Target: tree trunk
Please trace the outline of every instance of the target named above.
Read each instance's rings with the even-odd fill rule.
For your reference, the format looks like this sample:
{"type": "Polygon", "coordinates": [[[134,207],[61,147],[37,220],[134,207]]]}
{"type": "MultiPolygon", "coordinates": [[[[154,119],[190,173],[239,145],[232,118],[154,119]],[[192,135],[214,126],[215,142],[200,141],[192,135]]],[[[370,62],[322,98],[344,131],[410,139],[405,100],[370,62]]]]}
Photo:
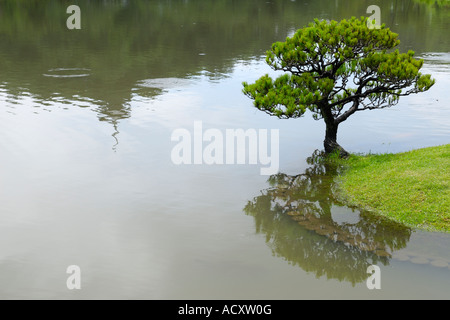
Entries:
{"type": "Polygon", "coordinates": [[[318,106],[319,107],[324,121],[326,125],[326,133],[324,143],[325,154],[330,154],[338,151],[340,157],[345,158],[349,156],[349,153],[344,149],[337,143],[337,135],[338,127],[339,123],[344,120],[339,121],[339,122],[334,119],[331,109],[328,104],[325,102],[318,106]]]}
{"type": "Polygon", "coordinates": [[[333,152],[338,152],[340,157],[345,158],[349,156],[349,153],[344,149],[337,143],[337,136],[338,124],[335,124],[333,120],[329,121],[325,121],[326,125],[326,133],[324,143],[325,152],[328,154],[335,153],[333,152]]]}

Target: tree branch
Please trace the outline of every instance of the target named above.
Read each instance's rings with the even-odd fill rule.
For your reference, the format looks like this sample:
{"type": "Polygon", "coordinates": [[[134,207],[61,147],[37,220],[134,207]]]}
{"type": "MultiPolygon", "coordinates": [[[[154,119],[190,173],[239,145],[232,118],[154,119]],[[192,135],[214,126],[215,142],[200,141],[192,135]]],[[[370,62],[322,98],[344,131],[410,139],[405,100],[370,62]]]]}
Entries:
{"type": "Polygon", "coordinates": [[[334,120],[335,124],[339,124],[344,121],[350,116],[358,110],[359,102],[359,101],[360,100],[357,99],[353,100],[353,105],[346,111],[341,115],[334,120]]]}

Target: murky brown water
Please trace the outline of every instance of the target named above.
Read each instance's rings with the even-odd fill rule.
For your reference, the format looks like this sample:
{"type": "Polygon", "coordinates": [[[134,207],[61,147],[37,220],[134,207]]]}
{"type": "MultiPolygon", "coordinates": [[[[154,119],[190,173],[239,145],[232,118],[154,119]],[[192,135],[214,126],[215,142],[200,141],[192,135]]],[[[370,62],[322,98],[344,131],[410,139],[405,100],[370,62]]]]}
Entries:
{"type": "Polygon", "coordinates": [[[450,238],[448,234],[420,232],[344,206],[333,198],[332,178],[337,169],[306,160],[323,145],[324,125],[308,116],[295,120],[276,120],[253,108],[252,102],[241,93],[241,83],[271,72],[261,55],[274,43],[316,18],[336,19],[365,15],[370,4],[380,5],[382,21],[401,36],[401,51],[412,49],[427,61],[423,69],[438,81],[434,87],[424,94],[402,98],[394,108],[356,114],[340,127],[339,140],[351,152],[397,152],[450,142],[449,74],[450,70],[449,39],[445,35],[449,27],[450,9],[437,9],[411,1],[199,1],[78,1],[81,11],[81,30],[66,29],[66,7],[58,1],[0,1],[0,220],[0,299],[84,298],[193,299],[438,298],[450,298],[450,238]],[[279,174],[262,177],[259,165],[175,165],[171,160],[173,130],[183,128],[193,133],[195,121],[201,121],[204,129],[279,129],[279,174]],[[366,268],[373,263],[381,267],[381,290],[368,290],[366,268]],[[67,290],[67,266],[78,265],[81,270],[81,290],[67,290]]]}

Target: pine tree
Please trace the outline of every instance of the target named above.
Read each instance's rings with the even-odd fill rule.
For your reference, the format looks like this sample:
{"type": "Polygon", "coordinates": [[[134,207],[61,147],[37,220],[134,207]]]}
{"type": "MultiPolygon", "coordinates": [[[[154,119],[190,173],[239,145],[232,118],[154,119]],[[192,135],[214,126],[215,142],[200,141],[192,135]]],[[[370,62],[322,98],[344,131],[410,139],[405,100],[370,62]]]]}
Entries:
{"type": "Polygon", "coordinates": [[[243,93],[254,100],[254,106],[260,110],[279,118],[297,118],[303,116],[307,109],[311,111],[315,120],[323,119],[326,125],[326,131],[324,143],[325,152],[330,153],[338,151],[343,158],[349,154],[337,143],[338,126],[350,116],[358,111],[390,107],[398,103],[399,97],[428,90],[435,82],[428,73],[424,75],[419,72],[423,64],[423,60],[414,59],[414,52],[401,53],[397,50],[391,50],[399,45],[398,35],[390,31],[384,24],[377,28],[368,29],[366,17],[359,19],[354,17],[349,20],[323,22],[317,19],[306,27],[298,30],[292,37],[288,37],[285,42],[277,42],[273,44],[271,50],[267,51],[266,62],[275,70],[282,70],[284,74],[275,79],[266,74],[252,84],[243,81],[243,93]]]}

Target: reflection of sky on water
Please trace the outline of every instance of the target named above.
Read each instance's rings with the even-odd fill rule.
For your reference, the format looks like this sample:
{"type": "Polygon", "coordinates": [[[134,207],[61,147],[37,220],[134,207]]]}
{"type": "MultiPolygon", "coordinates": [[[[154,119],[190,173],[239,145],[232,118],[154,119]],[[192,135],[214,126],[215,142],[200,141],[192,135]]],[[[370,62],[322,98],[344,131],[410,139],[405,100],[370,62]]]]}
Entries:
{"type": "MultiPolygon", "coordinates": [[[[144,127],[156,123],[171,129],[180,128],[190,129],[195,121],[203,121],[206,127],[221,129],[230,128],[280,128],[282,144],[286,153],[281,158],[282,163],[293,155],[298,154],[301,144],[309,144],[309,154],[316,148],[321,148],[324,131],[323,121],[314,121],[308,111],[301,119],[279,120],[255,109],[251,101],[242,94],[242,81],[253,81],[265,73],[276,75],[262,59],[254,62],[236,61],[232,71],[227,77],[214,81],[202,74],[188,78],[166,78],[141,80],[136,83],[129,100],[126,104],[115,107],[78,94],[73,96],[71,100],[56,94],[45,101],[24,89],[11,95],[3,84],[1,91],[7,112],[15,113],[20,105],[32,106],[35,113],[50,112],[55,108],[65,109],[79,107],[94,111],[100,119],[111,123],[114,128],[111,134],[114,138],[111,145],[120,148],[120,132],[121,122],[128,118],[128,124],[144,127]],[[299,142],[298,137],[303,137],[299,142]]],[[[340,125],[338,141],[352,152],[396,152],[448,142],[450,110],[446,104],[450,84],[448,74],[441,63],[445,55],[432,54],[438,57],[439,64],[424,64],[423,73],[430,72],[437,83],[427,92],[400,98],[399,104],[389,109],[358,112],[340,125]]],[[[308,156],[301,152],[298,157],[308,156]]]]}

